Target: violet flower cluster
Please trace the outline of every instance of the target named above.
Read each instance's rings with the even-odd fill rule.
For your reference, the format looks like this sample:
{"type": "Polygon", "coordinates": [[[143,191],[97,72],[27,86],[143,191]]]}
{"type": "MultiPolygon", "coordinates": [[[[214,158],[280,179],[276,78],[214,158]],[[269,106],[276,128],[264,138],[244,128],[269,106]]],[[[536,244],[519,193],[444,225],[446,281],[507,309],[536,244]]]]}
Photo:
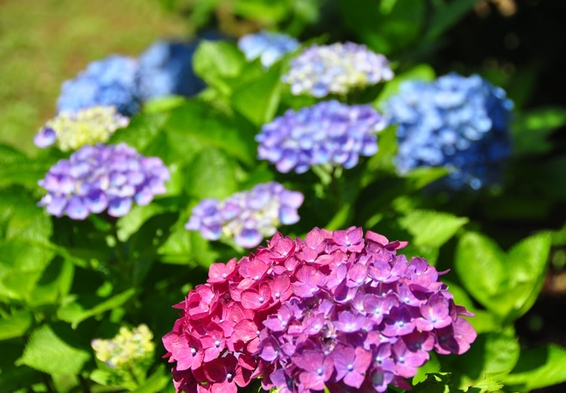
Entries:
{"type": "Polygon", "coordinates": [[[171,95],[191,96],[200,92],[205,86],[203,81],[195,75],[192,64],[193,56],[200,41],[194,40],[189,42],[157,40],[138,57],[138,66],[135,77],[136,81],[136,94],[143,101],[150,99],[171,95]]]}
{"type": "Polygon", "coordinates": [[[429,83],[420,81],[409,81],[401,84],[399,95],[392,97],[384,106],[383,110],[389,122],[398,125],[397,136],[399,147],[395,160],[395,164],[399,173],[403,174],[416,167],[424,166],[449,168],[450,174],[444,180],[445,184],[452,189],[460,189],[467,188],[478,189],[487,184],[497,182],[501,176],[504,161],[510,154],[511,147],[508,127],[513,103],[507,98],[504,90],[491,84],[477,75],[465,77],[452,73],[429,83]]]}
{"type": "Polygon", "coordinates": [[[86,69],[78,74],[74,79],[65,81],[62,86],[62,90],[57,102],[57,112],[65,111],[72,112],[85,108],[97,106],[115,106],[122,115],[131,116],[139,111],[139,99],[135,94],[135,75],[137,68],[137,62],[135,58],[119,55],[110,55],[104,59],[90,63],[86,69]]]}
{"type": "Polygon", "coordinates": [[[46,123],[34,137],[34,142],[38,147],[43,148],[49,147],[56,144],[62,151],[75,150],[85,145],[93,145],[97,143],[105,143],[117,129],[126,127],[129,123],[129,118],[118,113],[115,107],[108,107],[96,106],[89,108],[82,109],[75,112],[60,112],[57,116],[46,123]]]}
{"type": "Polygon", "coordinates": [[[52,166],[44,178],[38,182],[48,193],[39,201],[39,206],[45,206],[48,213],[59,217],[65,214],[72,219],[79,220],[85,219],[90,213],[98,214],[106,210],[110,216],[119,217],[129,213],[134,201],[139,205],[148,205],[153,199],[154,195],[163,194],[166,190],[164,184],[170,178],[169,170],[158,157],[146,157],[140,154],[133,148],[122,143],[118,145],[107,145],[85,146],[72,154],[69,160],[63,159],[52,166]]]}
{"type": "Polygon", "coordinates": [[[392,79],[394,75],[386,57],[368,50],[366,46],[349,42],[345,43],[337,43],[330,45],[314,45],[305,49],[295,58],[291,62],[289,72],[282,77],[283,81],[291,86],[291,93],[295,95],[306,94],[319,98],[332,94],[344,95],[354,89],[362,88],[392,79]]]}
{"type": "Polygon", "coordinates": [[[289,238],[276,234],[265,247],[259,247],[256,252],[237,260],[211,265],[207,282],[190,291],[186,299],[175,306],[182,311],[172,330],[162,338],[169,362],[173,363],[173,379],[177,392],[236,392],[238,387],[247,386],[252,379],[261,377],[262,388],[268,390],[277,388],[280,393],[310,393],[328,388],[332,392],[356,391],[384,393],[389,385],[410,388],[407,382],[428,359],[432,350],[440,354],[461,354],[467,351],[476,337],[476,332],[462,316],[472,316],[464,307],[456,305],[446,285],[439,281],[439,272],[422,258],[414,257],[409,260],[396,252],[405,246],[407,242],[391,241],[383,236],[368,230],[365,235],[360,227],[332,232],[316,228],[307,234],[305,240],[289,238]]]}
{"type": "Polygon", "coordinates": [[[297,49],[300,45],[299,41],[293,37],[285,34],[275,33],[264,31],[246,35],[240,38],[238,42],[238,47],[244,54],[247,60],[250,61],[259,58],[264,68],[267,68],[279,60],[286,54],[292,52],[297,49]]]}
{"type": "Polygon", "coordinates": [[[305,173],[311,166],[325,164],[347,168],[352,168],[357,164],[360,156],[373,156],[378,150],[376,134],[385,127],[386,123],[383,117],[369,105],[348,105],[332,100],[321,102],[311,107],[303,108],[296,112],[290,109],[282,116],[263,126],[256,139],[260,144],[258,148],[258,157],[274,163],[278,171],[286,173],[293,169],[298,173],[305,173]]]}
{"type": "Polygon", "coordinates": [[[249,248],[255,247],[260,244],[263,238],[274,235],[279,225],[290,225],[299,221],[297,210],[303,203],[304,197],[301,193],[285,189],[282,185],[276,182],[256,185],[252,190],[235,194],[225,200],[221,201],[214,199],[205,199],[193,208],[191,217],[185,227],[189,230],[200,231],[203,237],[209,240],[218,240],[223,236],[233,239],[236,244],[242,247],[249,248]]]}

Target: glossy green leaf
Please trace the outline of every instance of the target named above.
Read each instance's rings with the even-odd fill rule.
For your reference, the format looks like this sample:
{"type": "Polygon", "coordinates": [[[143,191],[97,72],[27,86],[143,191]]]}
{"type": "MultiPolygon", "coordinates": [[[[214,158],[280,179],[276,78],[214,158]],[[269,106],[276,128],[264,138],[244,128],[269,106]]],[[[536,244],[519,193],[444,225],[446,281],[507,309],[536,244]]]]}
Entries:
{"type": "Polygon", "coordinates": [[[58,318],[64,321],[71,323],[74,329],[80,323],[86,319],[116,308],[121,306],[133,297],[135,293],[135,289],[128,289],[128,290],[113,296],[107,299],[99,298],[92,296],[88,297],[86,296],[80,297],[76,300],[63,305],[58,309],[57,314],[58,318]]]}
{"type": "Polygon", "coordinates": [[[165,369],[165,365],[160,365],[154,373],[146,380],[144,384],[137,389],[132,392],[135,393],[157,393],[162,392],[166,385],[171,384],[171,377],[165,369]]]}
{"type": "Polygon", "coordinates": [[[453,236],[454,236],[459,229],[469,221],[467,217],[458,217],[448,213],[425,210],[412,210],[399,219],[399,225],[413,235],[413,241],[416,246],[425,246],[440,247],[453,236]]]}
{"type": "Polygon", "coordinates": [[[210,104],[196,100],[191,100],[181,107],[174,109],[166,125],[167,133],[174,138],[171,148],[177,150],[179,155],[184,155],[186,162],[191,161],[195,153],[213,147],[218,148],[247,164],[252,165],[257,154],[257,144],[254,140],[256,129],[252,124],[240,116],[227,114],[215,108],[210,104]]]}
{"type": "Polygon", "coordinates": [[[443,5],[437,8],[429,24],[429,28],[424,36],[424,41],[429,42],[436,39],[468,13],[480,1],[476,0],[454,0],[443,5]]]}
{"type": "Polygon", "coordinates": [[[233,194],[237,189],[237,184],[235,178],[235,163],[227,154],[220,150],[212,148],[209,148],[198,153],[188,167],[186,172],[185,187],[187,193],[193,196],[198,200],[207,198],[224,199],[233,194]]]}
{"type": "Polygon", "coordinates": [[[545,108],[539,108],[523,114],[519,114],[514,120],[510,129],[513,136],[513,152],[515,155],[538,154],[547,152],[552,148],[552,144],[548,139],[551,132],[557,128],[566,125],[566,109],[558,107],[547,107],[545,108]]]}
{"type": "Polygon", "coordinates": [[[68,374],[75,375],[79,373],[84,365],[91,357],[90,353],[83,349],[72,346],[64,338],[57,335],[50,325],[44,325],[34,330],[26,346],[22,357],[18,360],[18,364],[23,364],[36,369],[51,374],[68,374]]]}
{"type": "Polygon", "coordinates": [[[566,382],[566,349],[560,347],[555,345],[546,346],[522,351],[516,365],[509,375],[504,376],[502,379],[509,391],[528,391],[533,389],[537,389],[566,382]]]}
{"type": "Polygon", "coordinates": [[[231,99],[233,107],[254,124],[259,127],[264,124],[270,122],[273,118],[277,110],[281,96],[281,79],[280,64],[274,65],[265,73],[259,78],[246,84],[233,92],[231,99]]]}
{"type": "Polygon", "coordinates": [[[22,337],[31,326],[33,322],[33,318],[32,314],[28,311],[22,311],[7,318],[0,319],[0,340],[5,340],[17,337],[22,337]]]}
{"type": "Polygon", "coordinates": [[[200,43],[193,57],[193,66],[196,74],[206,82],[210,86],[214,87],[227,96],[231,93],[231,87],[225,80],[237,77],[246,63],[244,55],[233,43],[224,41],[205,41],[200,43]]]}
{"type": "Polygon", "coordinates": [[[540,234],[532,236],[515,245],[507,254],[502,251],[497,244],[490,239],[478,233],[468,232],[461,238],[457,248],[455,265],[457,274],[465,287],[481,304],[507,322],[511,322],[528,311],[534,302],[541,288],[551,243],[550,234],[540,234]]]}
{"type": "Polygon", "coordinates": [[[133,117],[128,127],[123,129],[119,129],[112,137],[109,142],[111,144],[117,144],[123,142],[127,144],[128,146],[136,148],[138,152],[142,153],[153,144],[160,133],[168,117],[168,113],[143,113],[133,117]]]}

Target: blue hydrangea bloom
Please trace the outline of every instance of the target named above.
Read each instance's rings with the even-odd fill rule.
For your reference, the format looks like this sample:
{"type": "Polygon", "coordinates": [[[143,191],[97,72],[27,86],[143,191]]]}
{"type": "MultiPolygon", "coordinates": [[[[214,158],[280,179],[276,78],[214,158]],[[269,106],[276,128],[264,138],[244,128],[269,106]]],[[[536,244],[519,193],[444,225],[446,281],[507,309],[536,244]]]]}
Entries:
{"type": "Polygon", "coordinates": [[[252,190],[234,194],[226,200],[221,201],[214,199],[203,199],[192,211],[192,215],[185,227],[189,230],[200,231],[203,237],[209,240],[217,240],[224,236],[228,238],[233,238],[236,244],[246,248],[253,248],[260,244],[264,237],[269,237],[274,235],[280,225],[290,225],[299,221],[297,210],[303,203],[304,197],[302,193],[288,190],[276,181],[257,185],[252,190]]]}
{"type": "Polygon", "coordinates": [[[295,58],[291,62],[289,72],[282,77],[283,81],[291,86],[291,93],[295,95],[308,94],[318,98],[324,97],[330,94],[345,95],[351,90],[366,87],[384,81],[392,79],[394,75],[385,56],[372,52],[364,45],[349,42],[345,43],[337,43],[330,45],[313,45],[305,49],[295,58]]]}
{"type": "Polygon", "coordinates": [[[286,173],[293,169],[298,173],[305,173],[311,166],[325,164],[347,168],[352,168],[357,164],[360,156],[370,156],[375,154],[378,150],[376,134],[385,127],[386,123],[383,117],[369,105],[347,105],[334,100],[321,102],[311,107],[302,108],[297,112],[290,109],[282,116],[263,126],[256,139],[260,144],[258,148],[258,157],[274,163],[278,171],[286,173]]]}
{"type": "Polygon", "coordinates": [[[138,67],[136,75],[137,89],[138,96],[143,100],[171,95],[191,96],[200,92],[205,86],[204,82],[194,74],[192,62],[193,56],[198,45],[198,41],[184,42],[178,42],[159,40],[151,45],[148,49],[139,56],[138,61],[138,67]]]}
{"type": "Polygon", "coordinates": [[[135,75],[137,68],[137,63],[135,59],[120,55],[111,55],[104,59],[90,63],[86,69],[78,74],[74,79],[65,81],[62,86],[62,91],[57,101],[57,111],[63,111],[74,112],[84,108],[99,106],[115,106],[122,115],[131,116],[139,111],[139,100],[135,93],[135,75]]]}
{"type": "Polygon", "coordinates": [[[238,48],[244,53],[247,60],[250,61],[259,57],[262,65],[267,68],[276,62],[286,54],[295,50],[300,46],[299,41],[289,35],[264,31],[246,35],[240,38],[238,42],[238,48]]]}
{"type": "Polygon", "coordinates": [[[119,217],[129,213],[134,201],[139,205],[148,205],[153,199],[154,195],[163,194],[166,190],[164,184],[169,178],[169,170],[158,157],[146,157],[140,154],[133,148],[123,143],[118,145],[103,145],[99,144],[95,146],[86,145],[72,154],[69,160],[63,159],[52,166],[44,178],[37,183],[48,192],[39,202],[39,206],[45,206],[48,213],[58,217],[65,214],[72,219],[80,220],[84,219],[91,213],[97,214],[106,210],[110,216],[119,217]]]}
{"type": "Polygon", "coordinates": [[[491,184],[499,180],[504,159],[510,155],[510,141],[508,125],[514,103],[507,98],[504,90],[491,84],[477,75],[465,77],[452,73],[429,83],[421,81],[408,81],[401,84],[399,95],[392,97],[384,106],[384,112],[389,122],[398,125],[397,136],[399,147],[395,160],[395,164],[399,173],[403,174],[416,167],[424,166],[449,168],[451,173],[444,180],[451,189],[461,189],[467,187],[478,189],[487,184],[491,184]]]}

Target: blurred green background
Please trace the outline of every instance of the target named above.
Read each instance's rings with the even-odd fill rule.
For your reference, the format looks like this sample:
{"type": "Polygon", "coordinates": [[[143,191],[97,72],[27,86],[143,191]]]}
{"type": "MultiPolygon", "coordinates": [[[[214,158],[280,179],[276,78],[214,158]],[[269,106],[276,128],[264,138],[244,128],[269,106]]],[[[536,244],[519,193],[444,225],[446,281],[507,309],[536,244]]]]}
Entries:
{"type": "Polygon", "coordinates": [[[154,0],[0,0],[0,142],[6,142],[32,154],[36,150],[31,139],[42,124],[54,115],[56,102],[62,81],[72,78],[90,62],[114,53],[136,56],[156,39],[162,37],[175,37],[187,35],[187,20],[173,13],[168,13],[154,0]]]}

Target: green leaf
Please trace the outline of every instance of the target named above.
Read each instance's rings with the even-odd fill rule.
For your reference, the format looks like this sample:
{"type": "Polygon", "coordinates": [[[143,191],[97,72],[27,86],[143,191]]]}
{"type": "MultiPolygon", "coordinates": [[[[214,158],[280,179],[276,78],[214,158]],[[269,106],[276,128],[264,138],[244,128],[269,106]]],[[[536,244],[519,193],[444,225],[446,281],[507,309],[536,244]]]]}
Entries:
{"type": "Polygon", "coordinates": [[[22,311],[18,313],[7,318],[0,319],[0,340],[5,340],[9,339],[23,336],[33,323],[33,318],[32,314],[28,311],[22,311]]]}
{"type": "Polygon", "coordinates": [[[340,11],[347,27],[355,33],[361,40],[378,53],[388,54],[398,51],[411,45],[420,37],[425,14],[425,2],[421,0],[405,1],[398,1],[389,7],[381,7],[380,2],[371,0],[358,0],[354,2],[347,0],[340,0],[340,11]]]}
{"type": "Polygon", "coordinates": [[[468,13],[480,0],[455,0],[438,7],[429,23],[430,27],[424,36],[423,42],[430,42],[436,39],[468,13]]]}
{"type": "Polygon", "coordinates": [[[522,241],[516,245],[506,254],[493,241],[478,233],[468,232],[461,238],[457,248],[455,265],[457,274],[465,287],[475,299],[503,320],[509,323],[524,314],[533,304],[542,286],[551,242],[550,235],[546,233],[534,235],[522,241]]]}
{"type": "Polygon", "coordinates": [[[18,366],[22,364],[50,374],[68,374],[75,375],[79,373],[84,365],[91,357],[90,353],[82,349],[72,346],[61,337],[57,335],[50,325],[43,325],[35,330],[32,334],[25,348],[23,355],[17,362],[18,366]]]}
{"type": "Polygon", "coordinates": [[[186,192],[198,199],[210,198],[221,199],[227,198],[237,190],[237,186],[234,169],[236,164],[227,154],[220,150],[212,148],[209,148],[198,153],[187,169],[185,182],[186,192]]]}
{"type": "Polygon", "coordinates": [[[241,88],[234,91],[231,98],[231,102],[235,109],[257,126],[270,122],[273,118],[277,110],[281,97],[281,68],[280,63],[272,66],[269,70],[258,79],[250,82],[241,88]]]}
{"type": "Polygon", "coordinates": [[[58,318],[64,321],[71,323],[74,330],[83,320],[92,317],[121,306],[133,297],[135,293],[135,289],[129,289],[107,299],[106,299],[95,296],[84,296],[75,301],[69,302],[63,305],[58,309],[57,314],[58,318]]]}
{"type": "Polygon", "coordinates": [[[225,80],[237,77],[246,63],[244,55],[233,43],[222,41],[208,41],[204,40],[199,45],[193,57],[193,65],[195,73],[209,85],[217,89],[225,95],[231,94],[231,87],[225,80]]]}
{"type": "Polygon", "coordinates": [[[117,224],[117,234],[120,241],[125,242],[132,234],[136,233],[143,224],[150,218],[157,214],[163,212],[164,208],[156,203],[154,203],[144,206],[140,206],[138,205],[134,206],[128,214],[118,219],[117,224]]]}
{"type": "Polygon", "coordinates": [[[462,355],[459,355],[453,368],[462,370],[464,374],[474,381],[478,380],[487,374],[508,373],[514,368],[518,361],[520,354],[520,346],[516,338],[510,335],[493,332],[479,334],[469,351],[462,355]]]}
{"type": "Polygon", "coordinates": [[[117,144],[123,142],[132,147],[136,148],[138,152],[142,153],[153,144],[154,144],[170,114],[160,112],[158,113],[143,113],[133,117],[128,127],[123,129],[119,129],[112,137],[109,142],[111,144],[117,144]]]}
{"type": "Polygon", "coordinates": [[[539,154],[549,151],[552,147],[551,142],[547,139],[549,135],[553,130],[566,124],[566,109],[558,107],[548,107],[544,108],[538,108],[532,111],[516,116],[510,129],[513,137],[513,153],[516,155],[539,154]]]}
{"type": "Polygon", "coordinates": [[[132,392],[135,393],[155,393],[162,392],[166,385],[170,383],[171,377],[166,373],[164,365],[160,365],[154,373],[146,380],[144,384],[137,389],[132,392]]]}
{"type": "Polygon", "coordinates": [[[401,83],[411,80],[418,80],[428,82],[432,81],[437,77],[434,70],[429,64],[419,64],[407,71],[396,75],[392,80],[388,81],[384,84],[383,89],[377,98],[374,102],[374,106],[377,108],[381,107],[383,103],[393,96],[399,93],[399,90],[401,83]]]}
{"type": "Polygon", "coordinates": [[[16,392],[21,390],[34,384],[40,383],[43,379],[44,375],[34,369],[24,366],[15,367],[11,365],[3,368],[0,374],[0,392],[16,392]]]}
{"type": "Polygon", "coordinates": [[[178,154],[183,155],[187,163],[191,160],[196,152],[213,147],[221,149],[236,158],[249,165],[254,165],[257,152],[257,144],[254,140],[256,129],[252,124],[240,116],[226,114],[215,108],[210,104],[196,100],[191,100],[173,111],[166,125],[167,134],[175,138],[170,148],[178,150],[178,154]]]}
{"type": "Polygon", "coordinates": [[[501,377],[509,391],[527,391],[554,385],[561,383],[566,382],[566,349],[553,345],[546,346],[522,351],[516,365],[509,375],[501,377]]]}
{"type": "Polygon", "coordinates": [[[65,298],[69,291],[73,281],[74,271],[74,265],[70,259],[54,258],[43,272],[40,278],[37,282],[29,298],[29,304],[34,307],[51,304],[55,305],[65,298]]]}
{"type": "Polygon", "coordinates": [[[399,219],[399,225],[413,235],[413,241],[416,246],[425,246],[440,247],[447,241],[464,225],[469,221],[468,218],[455,216],[451,214],[433,211],[423,210],[412,210],[403,217],[399,219]]]}

